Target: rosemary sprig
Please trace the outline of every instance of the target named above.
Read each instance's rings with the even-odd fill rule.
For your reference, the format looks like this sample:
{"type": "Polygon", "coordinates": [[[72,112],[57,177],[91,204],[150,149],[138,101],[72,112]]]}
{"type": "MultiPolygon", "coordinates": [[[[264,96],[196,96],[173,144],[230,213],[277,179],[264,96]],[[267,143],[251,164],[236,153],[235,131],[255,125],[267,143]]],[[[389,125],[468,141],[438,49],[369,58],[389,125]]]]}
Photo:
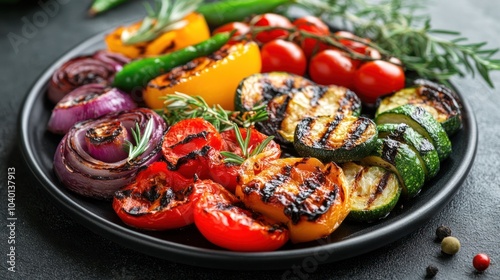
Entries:
{"type": "Polygon", "coordinates": [[[491,71],[500,70],[500,59],[493,58],[499,49],[486,49],[486,42],[474,43],[468,43],[466,38],[462,37],[459,32],[444,30],[436,30],[431,27],[430,17],[426,15],[420,15],[415,12],[423,8],[421,1],[387,0],[376,1],[358,0],[297,0],[297,3],[316,15],[332,23],[340,29],[350,30],[359,36],[373,39],[372,45],[383,54],[394,56],[400,59],[408,70],[413,71],[420,77],[436,80],[445,84],[449,78],[456,75],[461,76],[478,73],[493,88],[493,84],[489,76],[491,71]]]}
{"type": "Polygon", "coordinates": [[[121,36],[122,42],[125,44],[132,44],[150,41],[156,38],[161,34],[168,31],[181,28],[187,24],[183,18],[197,9],[204,0],[184,0],[180,1],[172,0],[155,0],[155,5],[154,9],[148,2],[145,2],[145,7],[148,14],[143,20],[139,29],[132,33],[124,31],[121,36]]]}
{"type": "Polygon", "coordinates": [[[145,128],[143,136],[141,135],[141,131],[138,123],[136,121],[135,129],[131,130],[136,145],[132,144],[132,143],[126,139],[125,144],[128,149],[128,156],[127,161],[129,162],[131,161],[143,153],[149,146],[150,139],[153,129],[153,122],[150,118],[145,128]]]}
{"type": "Polygon", "coordinates": [[[233,127],[237,141],[242,151],[243,156],[238,155],[232,152],[226,151],[221,151],[221,155],[225,157],[224,162],[237,164],[240,165],[244,162],[244,160],[248,158],[258,154],[262,152],[269,143],[271,141],[274,139],[274,136],[269,136],[252,150],[249,153],[249,148],[251,136],[251,129],[249,128],[246,129],[246,136],[244,140],[239,127],[235,124],[233,124],[233,127]]]}
{"type": "Polygon", "coordinates": [[[201,96],[192,96],[179,92],[162,97],[165,99],[164,108],[158,112],[167,122],[171,125],[183,119],[201,117],[213,124],[219,132],[231,129],[235,124],[241,127],[248,127],[252,126],[257,122],[267,120],[268,115],[264,105],[256,106],[252,111],[244,112],[224,110],[220,105],[216,105],[211,108],[201,96]]]}

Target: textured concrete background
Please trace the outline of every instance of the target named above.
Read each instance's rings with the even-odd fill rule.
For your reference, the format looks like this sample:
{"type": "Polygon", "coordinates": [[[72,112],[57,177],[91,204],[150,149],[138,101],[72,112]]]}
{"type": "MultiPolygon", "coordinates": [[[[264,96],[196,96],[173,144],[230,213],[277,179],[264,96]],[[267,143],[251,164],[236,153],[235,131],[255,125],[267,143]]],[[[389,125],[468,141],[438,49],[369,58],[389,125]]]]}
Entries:
{"type": "MultiPolygon", "coordinates": [[[[18,116],[24,99],[30,87],[41,73],[56,59],[86,38],[122,23],[141,18],[144,14],[140,1],[134,1],[100,17],[89,19],[84,15],[89,1],[59,0],[58,11],[51,14],[46,13],[41,6],[36,4],[28,8],[0,8],[0,118],[2,122],[0,126],[0,206],[0,255],[1,267],[0,278],[19,279],[251,279],[282,279],[285,271],[242,272],[207,269],[178,264],[151,257],[125,248],[92,232],[62,212],[45,192],[28,169],[20,154],[18,128],[18,116]],[[18,218],[16,225],[16,274],[8,273],[6,261],[8,231],[6,227],[7,167],[16,168],[16,214],[18,218]],[[16,46],[11,45],[7,37],[10,32],[21,35],[26,20],[37,20],[38,26],[34,32],[25,32],[24,40],[16,46]]],[[[479,130],[478,148],[475,162],[464,184],[448,205],[428,222],[413,233],[398,241],[368,254],[348,260],[320,266],[310,273],[290,275],[284,279],[424,279],[426,265],[433,264],[439,268],[437,279],[500,279],[500,243],[498,239],[500,228],[500,177],[499,173],[500,139],[500,114],[498,108],[500,104],[500,72],[492,75],[496,89],[491,89],[479,78],[458,78],[452,80],[471,105],[476,116],[479,130]],[[442,223],[450,226],[462,242],[462,250],[452,258],[440,258],[438,243],[433,242],[435,228],[442,223]],[[475,274],[471,262],[474,255],[479,252],[487,252],[493,259],[490,267],[484,274],[475,274]]],[[[428,11],[432,16],[433,27],[460,31],[473,42],[488,41],[490,47],[500,47],[500,4],[490,0],[428,0],[428,11]]]]}

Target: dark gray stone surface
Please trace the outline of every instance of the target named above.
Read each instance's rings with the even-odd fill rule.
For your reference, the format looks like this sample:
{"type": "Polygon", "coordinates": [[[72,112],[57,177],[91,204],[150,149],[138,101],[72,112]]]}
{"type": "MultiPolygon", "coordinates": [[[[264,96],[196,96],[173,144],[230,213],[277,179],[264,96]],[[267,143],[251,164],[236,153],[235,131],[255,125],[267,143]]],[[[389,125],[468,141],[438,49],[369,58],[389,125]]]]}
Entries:
{"type": "MultiPolygon", "coordinates": [[[[491,75],[497,89],[491,89],[479,78],[458,78],[452,80],[470,103],[477,118],[479,133],[476,160],[462,187],[449,203],[427,223],[411,234],[387,246],[367,254],[344,261],[319,266],[306,272],[285,274],[285,270],[240,272],[193,267],[154,258],[125,248],[92,232],[64,213],[39,185],[22,158],[19,146],[18,117],[26,94],[39,75],[56,59],[86,38],[122,23],[141,18],[144,14],[140,1],[134,1],[102,16],[91,19],[86,17],[87,1],[45,1],[56,5],[47,10],[38,4],[23,8],[0,6],[0,159],[0,257],[0,279],[243,279],[424,279],[426,267],[432,264],[440,269],[435,279],[500,279],[500,242],[498,238],[500,230],[500,114],[498,109],[500,102],[500,72],[491,75]],[[7,272],[9,250],[7,220],[7,171],[10,166],[16,169],[16,273],[7,272]],[[462,242],[462,249],[452,258],[441,258],[439,244],[434,242],[434,230],[441,224],[448,225],[462,242]],[[492,259],[491,267],[482,274],[475,273],[472,264],[473,255],[480,252],[488,253],[492,259]],[[11,44],[12,33],[22,37],[15,45],[11,44]],[[29,29],[26,21],[37,25],[29,29]]],[[[490,0],[428,0],[428,11],[432,14],[434,27],[460,31],[473,42],[488,41],[491,48],[500,47],[500,4],[490,0]]]]}

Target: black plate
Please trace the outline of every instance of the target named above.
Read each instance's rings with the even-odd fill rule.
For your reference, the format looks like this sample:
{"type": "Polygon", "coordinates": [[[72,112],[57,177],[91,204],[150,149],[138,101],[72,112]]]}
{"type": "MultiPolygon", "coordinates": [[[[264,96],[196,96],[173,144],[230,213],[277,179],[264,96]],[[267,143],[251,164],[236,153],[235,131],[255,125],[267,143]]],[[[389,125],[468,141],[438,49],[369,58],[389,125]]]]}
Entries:
{"type": "Polygon", "coordinates": [[[46,125],[50,116],[52,105],[46,98],[46,85],[53,71],[67,60],[78,55],[89,53],[103,47],[103,33],[90,38],[67,53],[42,74],[27,96],[21,115],[21,129],[23,154],[31,169],[43,187],[67,213],[95,232],[120,244],[146,254],[176,262],[215,268],[238,269],[273,269],[288,268],[295,263],[300,263],[311,258],[318,263],[332,262],[357,256],[384,246],[414,231],[445,206],[462,184],[468,173],[474,160],[477,143],[477,125],[470,105],[462,98],[464,128],[451,138],[454,151],[451,156],[443,162],[439,174],[427,184],[418,196],[398,207],[385,219],[379,222],[370,224],[357,224],[345,222],[328,238],[303,244],[288,244],[282,249],[272,252],[248,253],[232,252],[218,248],[205,240],[193,226],[165,232],[148,232],[132,229],[123,224],[115,214],[109,202],[101,202],[85,198],[70,192],[59,183],[52,170],[53,155],[60,138],[46,131],[46,125]]]}

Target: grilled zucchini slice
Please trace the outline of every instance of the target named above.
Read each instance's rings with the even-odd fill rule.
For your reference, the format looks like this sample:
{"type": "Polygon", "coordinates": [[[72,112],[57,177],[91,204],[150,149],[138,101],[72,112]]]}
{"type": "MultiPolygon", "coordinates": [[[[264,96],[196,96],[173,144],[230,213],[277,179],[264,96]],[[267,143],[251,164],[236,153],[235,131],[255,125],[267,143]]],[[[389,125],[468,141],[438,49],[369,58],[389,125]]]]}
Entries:
{"type": "Polygon", "coordinates": [[[428,180],[434,177],[438,172],[440,168],[440,160],[434,145],[428,140],[406,124],[382,124],[377,126],[378,134],[379,138],[387,138],[394,139],[409,145],[416,153],[420,160],[424,163],[426,178],[428,180]]]}
{"type": "Polygon", "coordinates": [[[455,94],[452,90],[445,86],[422,79],[419,79],[414,82],[416,86],[398,91],[393,94],[383,98],[379,103],[376,113],[377,115],[383,112],[405,104],[412,104],[423,108],[431,114],[444,128],[448,135],[451,135],[458,131],[462,126],[461,110],[455,94]]]}
{"type": "Polygon", "coordinates": [[[375,117],[375,121],[377,124],[396,123],[405,123],[429,140],[435,147],[439,157],[440,161],[446,159],[450,154],[452,150],[451,142],[445,130],[444,129],[431,114],[424,109],[410,104],[406,104],[380,113],[375,117]]]}
{"type": "Polygon", "coordinates": [[[292,90],[315,84],[315,83],[301,76],[284,72],[271,72],[267,73],[259,73],[251,75],[243,79],[239,84],[236,90],[235,99],[235,108],[239,111],[249,111],[253,108],[263,103],[266,103],[274,97],[291,93],[292,90]]]}
{"type": "Polygon", "coordinates": [[[402,190],[396,174],[384,168],[378,166],[360,165],[353,162],[346,162],[342,166],[347,182],[350,187],[351,209],[347,219],[364,222],[369,222],[378,220],[386,217],[393,210],[399,199],[402,190]]]}
{"type": "Polygon", "coordinates": [[[425,181],[425,174],[424,167],[417,155],[408,145],[393,139],[385,138],[382,139],[378,138],[376,147],[372,153],[372,154],[360,160],[362,164],[380,166],[393,172],[397,175],[403,191],[403,195],[408,198],[416,196],[420,191],[425,181]]]}
{"type": "Polygon", "coordinates": [[[306,157],[314,157],[326,162],[333,161],[338,163],[359,160],[368,155],[374,149],[378,133],[374,122],[368,118],[349,115],[338,114],[334,116],[307,117],[299,121],[295,131],[294,146],[299,155],[306,157]]]}
{"type": "Polygon", "coordinates": [[[306,117],[323,116],[333,116],[339,114],[359,116],[361,109],[361,101],[355,93],[346,88],[332,85],[330,86],[307,86],[290,94],[278,96],[270,100],[267,107],[269,117],[266,122],[261,122],[259,127],[265,135],[275,135],[277,140],[282,143],[292,143],[294,138],[295,129],[300,120],[306,117]]]}
{"type": "Polygon", "coordinates": [[[349,189],[342,169],[335,163],[322,164],[317,158],[283,158],[270,161],[262,161],[257,158],[251,157],[242,164],[241,183],[236,187],[235,195],[249,208],[279,222],[286,224],[289,230],[291,241],[295,243],[310,241],[328,236],[335,230],[348,215],[350,208],[349,189]]]}

